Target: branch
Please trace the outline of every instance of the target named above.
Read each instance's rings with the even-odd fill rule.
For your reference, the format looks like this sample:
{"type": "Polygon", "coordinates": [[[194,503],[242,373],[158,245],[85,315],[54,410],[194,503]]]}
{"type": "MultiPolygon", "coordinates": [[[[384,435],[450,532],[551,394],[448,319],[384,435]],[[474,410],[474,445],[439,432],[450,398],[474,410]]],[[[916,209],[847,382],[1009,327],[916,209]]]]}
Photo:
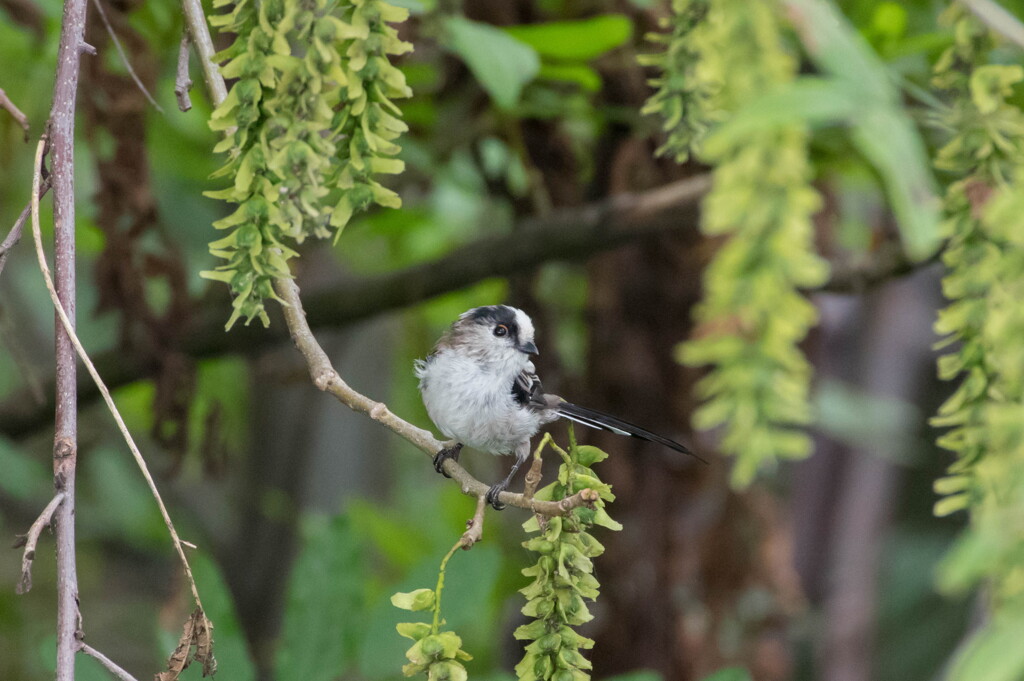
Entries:
{"type": "Polygon", "coordinates": [[[991,0],[958,0],[961,4],[991,30],[1018,46],[1024,48],[1024,24],[1015,16],[999,4],[991,0]]]}
{"type": "Polygon", "coordinates": [[[0,107],[8,111],[15,119],[23,129],[24,133],[24,141],[28,143],[29,139],[30,124],[24,113],[11,101],[2,88],[0,88],[0,107]]]}
{"type": "Polygon", "coordinates": [[[102,396],[133,456],[156,502],[169,533],[186,575],[198,612],[205,615],[189,563],[185,554],[182,542],[178,535],[165,505],[142,455],[113,400],[110,393],[78,338],[72,322],[63,308],[51,278],[43,249],[39,217],[38,189],[40,180],[39,165],[45,143],[42,139],[37,146],[37,168],[34,176],[32,209],[31,213],[33,234],[38,263],[48,291],[63,329],[68,335],[73,346],[73,352],[77,353],[102,396]]]}
{"type": "Polygon", "coordinates": [[[38,517],[31,525],[26,535],[21,536],[15,544],[14,549],[24,545],[21,576],[15,592],[20,595],[28,592],[32,586],[31,567],[35,556],[35,552],[38,540],[43,528],[50,525],[54,513],[59,505],[65,498],[64,492],[57,492],[38,517]]]}
{"type": "MultiPolygon", "coordinates": [[[[443,442],[435,439],[432,434],[405,421],[390,411],[384,403],[375,401],[353,390],[333,368],[326,354],[316,340],[306,320],[299,294],[298,286],[291,280],[278,280],[275,284],[275,292],[283,300],[285,318],[294,343],[305,359],[311,378],[318,389],[330,393],[350,409],[367,415],[399,435],[431,457],[447,445],[443,442]]],[[[503,492],[499,495],[499,501],[550,516],[563,515],[575,507],[591,505],[594,500],[584,493],[593,491],[583,490],[577,494],[558,502],[528,499],[522,494],[503,492]]],[[[478,498],[485,495],[490,487],[474,478],[454,460],[448,458],[444,463],[444,471],[459,484],[463,493],[478,498]]]]}
{"type": "Polygon", "coordinates": [[[184,30],[182,36],[179,49],[175,83],[175,93],[178,105],[180,111],[186,112],[193,108],[189,94],[193,86],[193,82],[190,78],[189,73],[190,40],[188,31],[184,30]]]}
{"type": "Polygon", "coordinates": [[[214,59],[215,51],[207,23],[207,19],[200,0],[182,0],[182,6],[188,35],[196,51],[203,74],[206,87],[214,107],[218,106],[227,96],[226,84],[217,64],[214,59]]]}
{"type": "MultiPolygon", "coordinates": [[[[703,175],[644,192],[619,195],[575,209],[561,209],[544,218],[524,220],[508,235],[480,239],[436,260],[386,274],[352,280],[306,294],[304,302],[311,328],[338,328],[475,284],[485,279],[529,271],[551,261],[580,261],[601,252],[669,234],[697,238],[698,204],[710,181],[703,175]]],[[[230,305],[225,293],[195,302],[196,318],[178,350],[197,360],[232,353],[250,354],[287,339],[287,331],[277,324],[269,329],[238,326],[229,334],[223,333],[224,311],[230,305]]],[[[832,279],[819,290],[846,293],[873,286],[920,266],[900,257],[880,256],[883,262],[869,259],[852,266],[836,266],[832,279]]],[[[54,404],[36,406],[24,389],[0,402],[0,433],[12,438],[22,438],[45,426],[54,404]]],[[[116,348],[95,355],[95,363],[110,387],[115,388],[153,375],[155,363],[116,348]]],[[[81,405],[91,403],[100,394],[86,377],[79,386],[81,405]]]]}
{"type": "MultiPolygon", "coordinates": [[[[79,619],[75,531],[75,482],[77,466],[77,372],[75,352],[68,332],[55,322],[55,362],[56,368],[53,466],[55,488],[66,495],[55,514],[57,582],[56,681],[73,681],[79,619]]],[[[90,50],[84,40],[87,0],[65,0],[57,59],[53,100],[48,124],[54,207],[55,277],[58,302],[73,326],[76,312],[74,152],[75,110],[82,54],[90,50]]],[[[33,175],[33,216],[37,221],[41,170],[42,144],[37,149],[33,175]]]]}
{"type": "Polygon", "coordinates": [[[165,113],[161,106],[156,102],[134,70],[127,55],[124,50],[122,45],[113,28],[109,21],[101,0],[93,0],[95,6],[99,14],[108,34],[121,58],[122,62],[135,84],[152,106],[158,110],[161,114],[165,113]]]}
{"type": "Polygon", "coordinates": [[[83,642],[79,642],[79,651],[94,658],[108,670],[114,676],[121,681],[137,681],[137,679],[97,650],[88,645],[83,642]]]}
{"type": "Polygon", "coordinates": [[[474,515],[466,524],[467,528],[461,537],[460,541],[461,549],[468,550],[476,543],[482,539],[483,531],[484,516],[486,508],[486,495],[478,496],[474,515]]]}

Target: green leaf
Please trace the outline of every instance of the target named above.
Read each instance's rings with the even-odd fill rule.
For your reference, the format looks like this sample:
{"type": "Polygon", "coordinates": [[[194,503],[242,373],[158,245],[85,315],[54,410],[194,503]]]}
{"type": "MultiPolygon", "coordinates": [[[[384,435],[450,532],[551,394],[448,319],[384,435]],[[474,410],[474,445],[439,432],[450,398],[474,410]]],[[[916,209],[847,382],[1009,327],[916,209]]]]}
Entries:
{"type": "Polygon", "coordinates": [[[1024,638],[1024,615],[1018,606],[1017,612],[1004,613],[1004,618],[991,621],[969,642],[965,650],[955,663],[949,676],[950,681],[1018,681],[1024,674],[1024,646],[1020,645],[1024,638]]]}
{"type": "Polygon", "coordinates": [[[283,681],[326,681],[340,677],[354,658],[355,647],[361,632],[361,623],[350,614],[361,610],[366,573],[362,561],[362,548],[345,516],[339,516],[333,519],[310,518],[304,530],[304,544],[289,580],[281,643],[276,662],[277,678],[283,681]]]}
{"type": "Polygon", "coordinates": [[[589,467],[595,463],[602,461],[608,458],[608,454],[596,446],[588,445],[580,445],[575,450],[578,462],[583,466],[589,467]]]}
{"type": "Polygon", "coordinates": [[[581,20],[555,21],[536,24],[514,26],[503,29],[509,34],[518,40],[532,47],[543,57],[557,59],[585,61],[598,57],[626,43],[631,39],[633,31],[632,21],[626,15],[608,14],[581,20]]]}
{"type": "Polygon", "coordinates": [[[597,71],[588,65],[575,63],[561,64],[543,63],[538,73],[538,79],[573,83],[590,92],[595,92],[600,90],[602,83],[601,78],[597,71]]]}
{"type": "Polygon", "coordinates": [[[422,588],[409,592],[399,592],[392,595],[390,599],[391,603],[397,608],[414,611],[420,611],[433,608],[435,601],[435,595],[433,589],[422,588]]]}
{"type": "Polygon", "coordinates": [[[715,159],[740,144],[753,133],[795,124],[821,125],[843,123],[863,112],[863,102],[859,91],[840,79],[808,77],[797,79],[751,101],[718,127],[703,143],[702,152],[708,159],[715,159]]]}
{"type": "Polygon", "coordinates": [[[890,201],[897,218],[901,238],[908,255],[914,261],[924,260],[934,254],[940,245],[939,220],[939,202],[924,143],[911,119],[896,107],[883,110],[868,111],[855,122],[853,141],[881,175],[890,201]]]}
{"type": "Polygon", "coordinates": [[[518,102],[523,87],[537,75],[540,65],[538,54],[532,47],[514,38],[504,31],[493,26],[456,16],[445,19],[444,25],[448,48],[463,59],[478,81],[488,91],[498,108],[509,109],[518,102]]]}
{"type": "Polygon", "coordinates": [[[797,25],[809,54],[821,69],[842,80],[860,92],[863,112],[852,119],[854,143],[881,175],[898,221],[902,239],[910,259],[921,260],[933,254],[939,245],[937,192],[927,151],[914,122],[901,105],[901,95],[884,63],[832,3],[818,0],[791,0],[790,4],[799,17],[797,25]]]}
{"type": "Polygon", "coordinates": [[[602,526],[615,531],[623,530],[623,526],[619,523],[611,518],[603,508],[598,508],[595,513],[594,520],[594,524],[602,526]]]}

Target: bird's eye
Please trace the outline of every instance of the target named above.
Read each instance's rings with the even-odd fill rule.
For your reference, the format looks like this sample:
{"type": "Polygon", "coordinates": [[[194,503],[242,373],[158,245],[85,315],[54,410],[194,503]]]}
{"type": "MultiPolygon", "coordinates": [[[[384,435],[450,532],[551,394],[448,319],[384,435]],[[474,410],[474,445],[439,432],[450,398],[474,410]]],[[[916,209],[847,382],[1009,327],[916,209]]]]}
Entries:
{"type": "Polygon", "coordinates": [[[507,335],[508,331],[508,326],[501,324],[494,328],[493,334],[498,337],[503,337],[507,335]]]}

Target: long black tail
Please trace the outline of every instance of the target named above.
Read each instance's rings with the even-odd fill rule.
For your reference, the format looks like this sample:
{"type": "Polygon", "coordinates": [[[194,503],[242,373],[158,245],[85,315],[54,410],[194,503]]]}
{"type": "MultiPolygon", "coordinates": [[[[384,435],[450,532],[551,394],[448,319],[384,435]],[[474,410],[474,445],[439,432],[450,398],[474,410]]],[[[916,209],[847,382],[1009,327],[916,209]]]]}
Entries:
{"type": "Polygon", "coordinates": [[[572,421],[594,428],[657,443],[674,450],[694,457],[707,464],[705,459],[695,454],[683,445],[675,441],[659,435],[610,415],[588,408],[563,401],[558,404],[559,415],[572,421]]]}

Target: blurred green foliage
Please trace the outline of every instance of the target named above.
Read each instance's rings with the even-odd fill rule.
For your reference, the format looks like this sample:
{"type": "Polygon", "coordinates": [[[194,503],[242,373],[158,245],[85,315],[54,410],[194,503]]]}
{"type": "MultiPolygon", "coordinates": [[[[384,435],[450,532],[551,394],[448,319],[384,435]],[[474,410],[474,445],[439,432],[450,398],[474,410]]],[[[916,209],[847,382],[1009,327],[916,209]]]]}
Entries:
{"type": "Polygon", "coordinates": [[[950,242],[942,259],[950,270],[942,285],[950,304],[940,314],[935,330],[947,338],[939,345],[955,348],[938,361],[943,379],[962,379],[956,391],[942,406],[932,423],[950,429],[939,442],[958,455],[947,476],[936,481],[935,491],[945,496],[934,507],[939,516],[968,508],[972,523],[945,560],[940,573],[940,585],[949,592],[962,592],[984,580],[991,590],[991,617],[963,650],[951,672],[951,678],[964,681],[981,678],[1008,681],[1024,675],[1024,651],[1008,643],[1024,633],[1024,537],[1014,529],[1024,509],[1024,436],[1019,416],[1024,408],[1024,353],[1019,342],[1024,326],[1019,302],[1024,294],[1024,226],[1020,219],[1024,189],[1024,112],[1010,100],[1024,76],[1021,65],[990,63],[997,40],[990,30],[961,8],[953,6],[944,17],[952,23],[955,40],[936,63],[934,82],[949,98],[949,104],[935,118],[949,137],[936,156],[936,166],[954,177],[946,193],[946,231],[950,242]]]}
{"type": "MultiPolygon", "coordinates": [[[[800,288],[818,286],[828,277],[827,263],[814,252],[811,217],[821,204],[810,184],[806,127],[796,122],[783,127],[754,130],[698,149],[702,159],[715,164],[715,184],[703,205],[702,229],[708,235],[729,237],[704,273],[704,299],[696,309],[697,337],[682,346],[679,358],[688,365],[713,367],[696,387],[704,403],[693,415],[697,429],[724,428],[721,450],[737,457],[731,474],[734,485],[747,486],[759,470],[779,459],[802,458],[810,454],[810,440],[799,428],[810,423],[810,367],[798,346],[817,317],[814,307],[798,292],[800,288]]],[[[709,3],[675,3],[674,10],[687,18],[675,39],[691,46],[665,65],[665,83],[693,78],[699,82],[684,90],[658,92],[646,108],[678,121],[669,145],[695,145],[700,130],[796,77],[796,63],[785,43],[774,2],[735,3],[721,0],[709,3]],[[707,115],[698,125],[681,115],[682,110],[707,115]]],[[[685,159],[685,148],[663,148],[685,159]]]]}
{"type": "MultiPolygon", "coordinates": [[[[724,3],[734,21],[767,30],[771,44],[752,54],[756,41],[734,40],[699,67],[699,12],[646,52],[665,50],[661,68],[677,59],[675,75],[660,82],[667,113],[667,152],[681,158],[691,153],[721,165],[716,232],[779,220],[788,232],[751,231],[717,271],[716,297],[742,305],[728,315],[715,360],[739,366],[735,379],[717,383],[733,392],[728,422],[752,437],[731,440],[746,463],[735,472],[744,481],[781,450],[802,453],[807,443],[792,429],[809,419],[806,365],[796,346],[814,315],[794,289],[821,280],[821,265],[810,255],[808,214],[817,200],[808,184],[825,174],[868,206],[890,198],[908,251],[924,257],[937,245],[924,145],[914,126],[923,108],[944,125],[940,167],[955,182],[947,194],[948,291],[956,301],[941,321],[943,333],[960,333],[963,345],[941,365],[944,376],[985,371],[984,388],[967,379],[958,395],[980,410],[958,425],[975,428],[970,438],[949,437],[963,461],[939,484],[944,512],[967,506],[976,520],[940,574],[945,588],[961,592],[985,579],[997,584],[998,613],[954,669],[960,679],[1020,678],[1019,535],[1013,532],[1021,506],[1017,400],[1018,334],[1020,190],[1011,191],[1019,171],[1019,55],[1002,46],[971,53],[976,29],[937,27],[934,2],[839,2],[846,18],[812,15],[830,35],[821,52],[808,52],[804,72],[817,67],[816,76],[796,76],[799,43],[778,24],[775,3],[724,3]],[[979,217],[971,214],[968,176],[1006,182],[979,217]],[[928,90],[928,66],[942,53],[948,98],[938,103],[928,90]],[[709,85],[704,68],[745,74],[724,93],[709,85]],[[764,326],[738,336],[732,323],[748,314],[764,326]],[[781,304],[758,297],[769,289],[788,292],[781,304]]],[[[404,210],[357,214],[331,255],[357,275],[383,272],[435,258],[484,234],[508,232],[514,223],[512,202],[486,189],[495,180],[517,198],[535,191],[530,158],[505,129],[509,118],[553,121],[570,141],[584,181],[593,175],[593,140],[610,124],[639,137],[648,132],[635,113],[610,106],[600,96],[608,70],[595,61],[635,43],[632,13],[580,17],[572,2],[540,2],[542,22],[502,29],[451,14],[439,20],[438,46],[464,63],[474,80],[456,103],[436,96],[446,77],[439,57],[426,54],[400,64],[414,95],[401,108],[412,131],[402,149],[404,210]],[[483,111],[470,101],[474,90],[490,97],[483,111]]],[[[421,471],[402,465],[387,499],[349,501],[342,511],[301,517],[302,541],[288,585],[282,634],[271,652],[254,650],[244,636],[222,573],[201,542],[195,570],[215,631],[222,672],[242,681],[255,678],[256,655],[269,656],[280,678],[395,678],[405,645],[393,630],[400,617],[387,602],[387,594],[431,582],[441,555],[472,510],[470,501],[448,486],[423,484],[421,471]]],[[[93,431],[79,481],[83,609],[87,614],[120,597],[118,563],[171,555],[159,517],[117,445],[104,433],[93,431]]],[[[902,525],[886,545],[879,679],[930,678],[957,642],[964,603],[938,603],[929,579],[947,536],[918,524],[902,525]]],[[[197,198],[214,166],[209,104],[197,89],[192,115],[148,116],[146,135],[158,205],[193,272],[214,267],[205,245],[221,206],[197,198]]],[[[492,524],[495,538],[449,566],[444,615],[475,657],[466,666],[472,678],[500,680],[507,598],[522,584],[519,530],[492,524]]],[[[52,667],[52,624],[37,614],[52,611],[52,573],[41,553],[36,565],[37,589],[23,599],[0,593],[0,677],[44,678],[52,667]]],[[[45,32],[39,43],[12,22],[0,22],[0,83],[38,128],[46,115],[59,24],[60,2],[40,0],[45,32]]],[[[189,424],[198,442],[205,415],[220,404],[239,465],[246,464],[251,367],[239,358],[204,362],[189,424]]],[[[52,481],[42,446],[0,443],[0,525],[8,537],[25,529],[13,523],[18,511],[45,503],[52,481]]],[[[560,313],[546,339],[577,372],[585,361],[584,280],[575,266],[553,266],[542,271],[540,295],[560,313]]],[[[507,282],[495,280],[432,301],[403,316],[404,340],[394,361],[405,367],[461,310],[504,297],[507,282]]],[[[108,634],[148,667],[174,647],[178,633],[159,611],[172,605],[162,594],[123,606],[108,634]]],[[[130,15],[130,24],[161,58],[157,98],[173,111],[174,54],[182,29],[174,3],[144,3],[130,15]]],[[[857,421],[899,436],[896,409],[826,385],[813,402],[836,437],[857,438],[857,421]]],[[[9,117],[0,112],[0,213],[9,224],[25,202],[30,150],[9,117]]],[[[92,168],[104,155],[84,144],[78,151],[81,275],[86,278],[104,239],[94,225],[92,168]]],[[[38,312],[23,327],[44,337],[49,311],[35,272],[13,258],[3,278],[19,306],[38,312]]],[[[315,179],[297,186],[292,175],[279,181],[296,211],[332,181],[317,157],[298,153],[315,179]]],[[[154,390],[142,383],[119,390],[117,397],[136,429],[148,428],[154,390]]],[[[324,116],[279,101],[258,116],[305,115],[288,123],[289,140],[319,145],[309,128],[324,116]]],[[[397,370],[392,407],[426,425],[410,372],[397,370]]],[[[112,344],[118,335],[113,319],[81,314],[80,327],[92,348],[112,344]]],[[[290,82],[314,89],[316,58],[308,53],[287,60],[290,82]]],[[[849,242],[868,248],[875,237],[861,214],[847,222],[849,242]]],[[[0,357],[0,387],[10,389],[22,383],[7,353],[0,357]]],[[[318,228],[291,215],[278,220],[296,236],[318,228]]],[[[428,21],[436,2],[395,2],[428,21]]],[[[108,678],[90,659],[81,659],[80,679],[108,678]]],[[[185,462],[183,484],[197,483],[196,452],[185,462]]],[[[723,681],[747,677],[743,670],[725,669],[708,678],[723,681]]],[[[94,309],[96,292],[83,286],[80,310],[94,309]]],[[[635,0],[613,8],[650,8],[659,2],[635,0]]],[[[277,95],[260,83],[260,107],[277,95]]],[[[658,675],[640,672],[622,679],[655,681],[658,675]]]]}

